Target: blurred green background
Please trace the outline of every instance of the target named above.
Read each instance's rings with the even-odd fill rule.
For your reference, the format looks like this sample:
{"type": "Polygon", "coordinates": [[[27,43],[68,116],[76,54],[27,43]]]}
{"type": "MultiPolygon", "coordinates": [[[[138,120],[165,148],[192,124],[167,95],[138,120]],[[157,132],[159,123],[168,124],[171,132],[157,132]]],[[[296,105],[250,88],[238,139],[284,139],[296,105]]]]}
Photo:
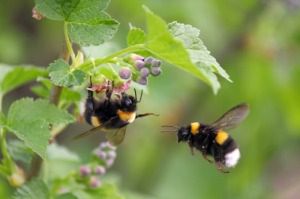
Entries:
{"type": "MultiPolygon", "coordinates": [[[[290,199],[299,198],[300,192],[300,34],[300,0],[267,0],[261,1],[247,0],[243,1],[193,0],[152,1],[142,0],[112,0],[108,12],[121,23],[120,30],[113,40],[120,48],[125,46],[126,36],[129,22],[137,26],[144,27],[144,15],[140,5],[145,4],[168,22],[175,21],[191,24],[201,30],[201,37],[208,48],[230,75],[234,83],[230,83],[220,79],[222,87],[218,95],[214,95],[209,87],[188,74],[168,65],[163,65],[163,74],[150,82],[149,94],[145,95],[139,108],[140,112],[154,111],[160,114],[159,118],[151,117],[137,121],[128,128],[125,141],[118,149],[117,162],[110,174],[118,183],[122,193],[129,199],[150,198],[168,199],[231,198],[267,198],[290,199]],[[161,133],[159,126],[163,124],[175,124],[184,125],[194,121],[208,123],[213,121],[225,111],[240,102],[246,102],[250,104],[251,111],[249,117],[237,128],[230,132],[239,145],[242,155],[240,162],[230,174],[219,173],[214,165],[205,161],[199,152],[192,156],[187,145],[177,143],[176,134],[161,133]]],[[[29,63],[41,66],[46,66],[58,57],[64,46],[62,24],[47,20],[37,21],[31,18],[32,1],[16,1],[3,0],[0,7],[0,62],[11,64],[29,63]]],[[[59,143],[66,145],[84,157],[101,141],[101,135],[94,135],[80,142],[69,142],[70,137],[89,127],[86,125],[72,125],[59,138],[59,143]]],[[[28,87],[22,87],[5,98],[4,104],[8,106],[11,100],[30,94],[28,87]]],[[[4,180],[0,180],[0,198],[10,192],[4,180]]]]}

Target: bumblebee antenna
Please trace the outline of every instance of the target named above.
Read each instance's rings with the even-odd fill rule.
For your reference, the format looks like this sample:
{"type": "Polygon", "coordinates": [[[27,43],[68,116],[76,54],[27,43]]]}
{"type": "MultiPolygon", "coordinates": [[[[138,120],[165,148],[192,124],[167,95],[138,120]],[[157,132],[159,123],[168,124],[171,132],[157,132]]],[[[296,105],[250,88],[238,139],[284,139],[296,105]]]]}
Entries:
{"type": "Polygon", "coordinates": [[[140,98],[138,102],[141,102],[143,94],[143,89],[141,92],[140,98]]]}
{"type": "Polygon", "coordinates": [[[163,125],[160,127],[165,128],[167,129],[162,129],[161,132],[177,132],[179,128],[179,126],[173,125],[163,125]]]}
{"type": "Polygon", "coordinates": [[[137,101],[137,92],[135,88],[134,87],[135,98],[137,101]]]}

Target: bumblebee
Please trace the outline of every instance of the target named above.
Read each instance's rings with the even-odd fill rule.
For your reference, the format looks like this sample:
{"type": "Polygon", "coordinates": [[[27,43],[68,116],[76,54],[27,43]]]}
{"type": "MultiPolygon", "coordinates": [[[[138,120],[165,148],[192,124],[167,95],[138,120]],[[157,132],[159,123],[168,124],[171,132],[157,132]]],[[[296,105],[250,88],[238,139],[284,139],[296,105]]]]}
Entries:
{"type": "Polygon", "coordinates": [[[137,114],[137,104],[141,102],[143,90],[138,100],[137,98],[137,94],[134,88],[135,96],[130,95],[124,92],[119,95],[113,93],[113,86],[107,86],[104,100],[100,101],[95,100],[92,89],[92,82],[90,82],[90,86],[88,89],[88,95],[85,104],[84,119],[85,117],[86,122],[95,127],[75,137],[75,139],[88,135],[92,133],[101,131],[106,132],[106,136],[109,141],[114,145],[119,145],[123,141],[126,131],[127,125],[133,123],[135,119],[151,115],[159,116],[154,113],[149,113],[137,114]]]}
{"type": "Polygon", "coordinates": [[[218,170],[227,173],[229,168],[233,167],[237,164],[240,157],[240,151],[235,141],[225,130],[229,129],[234,127],[244,120],[248,114],[249,108],[247,104],[241,104],[232,108],[222,115],[221,117],[211,124],[208,125],[197,122],[193,122],[186,126],[181,127],[169,125],[162,126],[165,128],[170,128],[163,130],[169,132],[177,132],[178,142],[187,142],[191,150],[192,154],[194,154],[194,148],[200,151],[206,160],[212,163],[214,161],[208,158],[211,157],[213,158],[218,170]]]}

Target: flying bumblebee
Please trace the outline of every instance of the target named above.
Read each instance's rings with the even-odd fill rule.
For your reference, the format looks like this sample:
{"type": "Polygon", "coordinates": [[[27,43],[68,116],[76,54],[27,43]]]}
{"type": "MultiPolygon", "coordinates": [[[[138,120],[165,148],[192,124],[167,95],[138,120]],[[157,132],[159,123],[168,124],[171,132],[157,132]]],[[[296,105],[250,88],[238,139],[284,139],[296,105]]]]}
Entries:
{"type": "Polygon", "coordinates": [[[219,170],[227,174],[228,170],[226,169],[234,167],[237,164],[240,157],[240,151],[236,143],[232,137],[224,130],[229,129],[234,127],[244,120],[248,114],[249,108],[247,104],[241,104],[232,108],[225,113],[218,119],[210,125],[204,124],[197,122],[191,122],[188,126],[180,127],[169,125],[161,126],[168,129],[162,130],[168,132],[177,132],[178,142],[187,142],[193,155],[193,149],[195,148],[201,152],[204,158],[208,161],[212,163],[213,161],[208,158],[209,156],[213,158],[218,170],[219,170]]]}
{"type": "Polygon", "coordinates": [[[142,91],[139,99],[137,99],[137,94],[134,88],[135,96],[132,96],[124,92],[119,95],[113,93],[113,86],[107,86],[104,100],[100,101],[95,100],[93,94],[92,87],[92,83],[90,80],[90,85],[88,89],[88,95],[85,104],[85,108],[84,117],[87,123],[88,123],[95,127],[75,137],[77,139],[95,132],[101,131],[106,132],[106,136],[109,141],[114,145],[119,145],[123,140],[126,132],[126,128],[128,124],[133,123],[135,119],[151,115],[159,116],[154,113],[149,113],[137,114],[137,104],[141,102],[143,91],[142,91]]]}

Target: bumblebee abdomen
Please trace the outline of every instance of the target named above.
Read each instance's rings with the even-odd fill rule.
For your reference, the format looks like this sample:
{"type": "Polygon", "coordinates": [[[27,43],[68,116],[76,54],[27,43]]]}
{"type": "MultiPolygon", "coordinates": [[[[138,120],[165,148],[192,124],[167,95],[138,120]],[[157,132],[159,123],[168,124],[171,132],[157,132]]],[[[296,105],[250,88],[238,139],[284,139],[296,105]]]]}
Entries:
{"type": "Polygon", "coordinates": [[[222,130],[218,130],[216,133],[216,135],[215,140],[217,144],[222,145],[227,142],[229,138],[230,140],[230,138],[229,134],[222,130]]]}

